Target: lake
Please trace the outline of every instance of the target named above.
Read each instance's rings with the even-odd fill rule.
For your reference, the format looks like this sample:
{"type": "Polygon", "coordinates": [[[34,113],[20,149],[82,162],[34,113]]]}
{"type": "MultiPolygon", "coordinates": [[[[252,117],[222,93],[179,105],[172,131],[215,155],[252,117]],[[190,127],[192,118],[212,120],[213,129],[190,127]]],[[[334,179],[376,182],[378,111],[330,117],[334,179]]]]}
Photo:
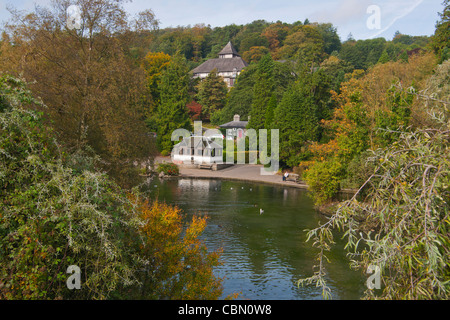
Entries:
{"type": "MultiPolygon", "coordinates": [[[[316,227],[326,219],[314,210],[312,201],[305,190],[280,186],[232,181],[220,180],[186,179],[171,179],[162,181],[155,179],[149,183],[149,191],[152,198],[180,207],[183,211],[187,222],[196,214],[208,216],[208,224],[201,238],[210,250],[223,248],[222,265],[215,269],[215,275],[224,278],[224,288],[223,297],[236,292],[241,292],[239,299],[270,300],[322,299],[321,289],[314,286],[297,287],[297,280],[312,275],[317,251],[310,242],[306,243],[306,230],[316,227]]],[[[358,299],[365,290],[366,276],[359,271],[351,271],[342,244],[338,242],[328,256],[332,263],[327,265],[327,280],[332,292],[333,299],[358,299]]]]}

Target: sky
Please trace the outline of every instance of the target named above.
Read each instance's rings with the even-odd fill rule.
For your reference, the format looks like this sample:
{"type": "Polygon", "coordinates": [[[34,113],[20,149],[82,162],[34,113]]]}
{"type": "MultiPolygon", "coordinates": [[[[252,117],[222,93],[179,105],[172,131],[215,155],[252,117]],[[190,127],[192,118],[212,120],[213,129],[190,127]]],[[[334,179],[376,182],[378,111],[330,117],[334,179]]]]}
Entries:
{"type": "MultiPolygon", "coordinates": [[[[336,27],[341,40],[345,41],[350,33],[357,39],[365,39],[381,37],[391,40],[396,31],[414,36],[434,34],[436,21],[440,20],[437,12],[443,12],[442,0],[285,0],[281,1],[267,0],[134,0],[123,5],[126,11],[132,15],[147,9],[152,9],[160,23],[160,28],[193,25],[203,23],[212,27],[218,27],[233,24],[246,24],[256,20],[263,19],[270,22],[280,21],[290,23],[307,19],[312,22],[331,23],[336,27]]],[[[10,6],[20,10],[32,11],[35,5],[48,6],[51,0],[0,0],[0,22],[8,19],[10,15],[6,8],[10,6]]]]}

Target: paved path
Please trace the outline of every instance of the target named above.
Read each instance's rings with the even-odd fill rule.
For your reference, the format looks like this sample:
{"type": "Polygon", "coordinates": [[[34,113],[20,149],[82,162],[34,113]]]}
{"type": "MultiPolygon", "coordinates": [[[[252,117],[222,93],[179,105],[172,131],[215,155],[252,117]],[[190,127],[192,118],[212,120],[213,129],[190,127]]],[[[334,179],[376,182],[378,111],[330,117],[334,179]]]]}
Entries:
{"type": "MultiPolygon", "coordinates": [[[[236,165],[219,171],[215,171],[204,169],[196,169],[180,168],[180,173],[181,177],[185,177],[203,179],[219,179],[234,180],[254,182],[274,184],[305,189],[307,188],[306,184],[293,182],[294,181],[282,181],[282,176],[277,174],[273,175],[261,175],[261,169],[264,167],[260,165],[250,165],[236,165]]],[[[171,162],[170,158],[157,157],[154,161],[158,163],[167,162],[171,162]]]]}

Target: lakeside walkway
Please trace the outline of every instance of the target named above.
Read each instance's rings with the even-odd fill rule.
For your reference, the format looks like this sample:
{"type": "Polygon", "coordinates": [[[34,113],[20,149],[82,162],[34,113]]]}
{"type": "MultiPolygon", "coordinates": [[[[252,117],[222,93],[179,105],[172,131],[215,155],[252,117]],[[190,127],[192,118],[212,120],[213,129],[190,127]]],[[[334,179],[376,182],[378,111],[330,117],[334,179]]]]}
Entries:
{"type": "MultiPolygon", "coordinates": [[[[263,183],[278,185],[297,188],[306,189],[307,185],[303,183],[298,183],[291,181],[282,181],[282,176],[278,174],[272,175],[261,175],[260,173],[263,166],[261,165],[253,165],[245,164],[243,165],[234,165],[223,170],[215,171],[204,169],[193,169],[180,167],[180,176],[185,178],[208,179],[217,179],[232,180],[263,183]]],[[[158,157],[155,162],[161,163],[164,162],[171,162],[171,158],[158,157]]]]}

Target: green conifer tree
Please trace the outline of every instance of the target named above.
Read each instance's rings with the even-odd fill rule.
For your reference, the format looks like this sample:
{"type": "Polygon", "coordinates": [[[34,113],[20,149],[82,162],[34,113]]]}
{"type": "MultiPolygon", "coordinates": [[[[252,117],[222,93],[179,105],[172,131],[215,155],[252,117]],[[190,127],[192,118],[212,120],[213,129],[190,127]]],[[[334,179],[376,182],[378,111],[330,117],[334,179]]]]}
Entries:
{"type": "Polygon", "coordinates": [[[255,84],[253,90],[253,97],[252,106],[250,114],[249,128],[255,129],[257,130],[265,128],[266,120],[266,111],[273,92],[273,76],[274,62],[270,54],[268,54],[262,58],[258,65],[258,69],[256,73],[256,79],[255,84]]]}
{"type": "Polygon", "coordinates": [[[211,116],[217,111],[222,109],[225,105],[228,92],[227,86],[222,77],[218,75],[216,68],[210,72],[210,74],[199,84],[198,89],[197,100],[202,106],[202,119],[211,119],[211,116]]]}
{"type": "Polygon", "coordinates": [[[389,62],[390,60],[389,54],[388,53],[386,49],[385,49],[379,59],[378,62],[379,63],[383,64],[389,62]]]}
{"type": "Polygon", "coordinates": [[[399,57],[399,60],[404,62],[407,63],[409,62],[409,58],[408,54],[406,50],[405,49],[399,57]]]}
{"type": "Polygon", "coordinates": [[[280,130],[280,159],[289,166],[296,166],[305,156],[304,152],[307,141],[317,141],[319,134],[319,120],[317,107],[313,97],[310,93],[310,88],[303,87],[300,83],[296,83],[285,93],[282,100],[275,111],[273,124],[272,127],[280,130]]]}
{"type": "Polygon", "coordinates": [[[272,124],[274,119],[274,113],[277,106],[277,98],[275,94],[272,94],[272,95],[268,103],[265,116],[265,128],[268,129],[272,128],[272,124]]]}
{"type": "Polygon", "coordinates": [[[159,88],[161,96],[161,103],[158,108],[157,117],[157,123],[158,127],[157,136],[157,145],[162,154],[167,154],[172,150],[173,144],[171,137],[173,131],[177,129],[184,129],[191,130],[191,125],[186,105],[187,105],[190,99],[189,92],[189,84],[190,82],[189,71],[184,57],[177,53],[172,59],[172,62],[162,74],[159,88]]]}

